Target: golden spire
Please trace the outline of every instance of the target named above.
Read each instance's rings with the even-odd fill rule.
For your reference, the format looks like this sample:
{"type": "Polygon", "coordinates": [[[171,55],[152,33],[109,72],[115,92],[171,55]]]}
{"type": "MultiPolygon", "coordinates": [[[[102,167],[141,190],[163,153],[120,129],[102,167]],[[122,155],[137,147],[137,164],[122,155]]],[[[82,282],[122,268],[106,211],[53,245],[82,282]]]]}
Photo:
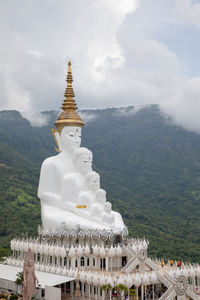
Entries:
{"type": "Polygon", "coordinates": [[[66,81],[67,82],[67,86],[64,94],[65,98],[62,104],[62,109],[63,111],[58,118],[55,123],[58,132],[61,133],[62,129],[66,126],[77,126],[82,127],[84,124],[78,113],[76,111],[77,108],[75,100],[73,99],[75,96],[72,85],[73,79],[71,69],[71,61],[69,61],[68,64],[68,69],[66,81]]]}

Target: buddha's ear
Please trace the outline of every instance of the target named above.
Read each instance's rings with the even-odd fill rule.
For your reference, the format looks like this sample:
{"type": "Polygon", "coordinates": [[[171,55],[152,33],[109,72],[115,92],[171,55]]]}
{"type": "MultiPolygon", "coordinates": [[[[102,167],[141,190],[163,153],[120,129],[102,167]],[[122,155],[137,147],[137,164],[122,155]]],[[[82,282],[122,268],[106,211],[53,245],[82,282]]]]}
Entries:
{"type": "Polygon", "coordinates": [[[56,152],[61,152],[62,150],[61,140],[59,132],[55,129],[52,128],[51,131],[53,135],[54,139],[56,143],[57,147],[55,147],[56,152]]]}

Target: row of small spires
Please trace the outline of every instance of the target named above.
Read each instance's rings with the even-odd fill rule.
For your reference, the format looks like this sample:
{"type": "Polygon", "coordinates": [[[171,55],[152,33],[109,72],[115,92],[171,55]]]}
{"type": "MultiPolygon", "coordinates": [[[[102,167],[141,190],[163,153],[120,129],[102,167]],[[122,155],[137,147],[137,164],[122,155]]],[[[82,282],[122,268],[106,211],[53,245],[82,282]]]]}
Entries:
{"type": "MultiPolygon", "coordinates": [[[[119,284],[124,284],[129,288],[133,285],[138,288],[141,285],[148,286],[146,285],[156,284],[160,282],[159,277],[159,271],[147,271],[139,273],[138,272],[129,274],[125,274],[118,276],[114,273],[99,272],[88,270],[86,271],[82,270],[80,271],[76,268],[68,268],[65,266],[58,266],[41,263],[36,262],[35,265],[35,269],[39,271],[55,273],[56,274],[74,278],[78,278],[82,283],[86,283],[90,285],[99,286],[106,284],[111,284],[113,287],[119,284]]],[[[177,269],[166,271],[171,277],[174,280],[180,276],[184,276],[185,278],[189,278],[194,279],[195,277],[200,278],[200,265],[195,266],[189,265],[183,265],[183,267],[181,270],[177,268],[177,269]]],[[[23,261],[18,259],[8,258],[7,261],[8,264],[23,267],[23,261]]]]}
{"type": "Polygon", "coordinates": [[[147,249],[149,244],[149,241],[146,239],[145,238],[141,239],[137,238],[132,238],[134,239],[129,240],[129,243],[133,250],[136,251],[139,249],[137,248],[142,249],[147,249]]]}
{"type": "Polygon", "coordinates": [[[110,247],[104,247],[104,245],[100,246],[100,247],[96,245],[92,247],[92,250],[88,245],[81,247],[83,246],[73,247],[67,247],[56,245],[50,245],[47,243],[35,243],[29,242],[31,243],[16,240],[12,240],[11,243],[11,251],[27,252],[29,248],[33,251],[33,253],[37,254],[54,256],[63,258],[67,256],[72,257],[76,257],[89,256],[92,252],[95,256],[106,257],[122,256],[123,252],[122,248],[119,244],[115,247],[114,248],[112,244],[110,247]]]}
{"type": "MultiPolygon", "coordinates": [[[[80,245],[76,247],[72,246],[71,247],[56,245],[52,243],[44,242],[39,242],[36,240],[22,240],[12,239],[11,242],[11,250],[16,251],[26,252],[29,248],[36,254],[38,253],[48,255],[55,255],[49,253],[56,253],[56,256],[61,256],[65,257],[67,252],[70,257],[79,256],[86,255],[86,256],[90,254],[90,248],[88,244],[84,246],[80,245]],[[58,253],[62,253],[61,255],[58,253]]],[[[94,245],[92,248],[94,255],[104,257],[107,255],[111,257],[116,255],[121,257],[122,253],[122,248],[120,244],[113,247],[113,245],[109,246],[99,245],[94,245]]],[[[141,240],[137,239],[131,239],[130,244],[131,248],[136,252],[142,249],[148,249],[148,241],[144,239],[141,240]]]]}
{"type": "MultiPolygon", "coordinates": [[[[86,271],[82,270],[80,271],[76,268],[68,268],[65,266],[58,266],[41,263],[43,264],[41,264],[37,263],[35,263],[35,269],[39,271],[45,272],[49,272],[69,277],[75,278],[79,278],[79,280],[83,283],[87,283],[90,285],[94,284],[93,285],[97,286],[109,283],[110,284],[114,287],[118,284],[124,284],[131,287],[133,284],[139,286],[142,281],[147,282],[147,275],[155,285],[158,281],[155,271],[149,272],[148,271],[148,276],[145,272],[143,275],[143,281],[141,276],[140,274],[138,277],[138,273],[134,274],[126,274],[118,276],[117,277],[114,273],[108,274],[104,272],[97,272],[89,270],[86,271]]],[[[8,258],[7,261],[8,264],[23,267],[23,261],[10,258],[8,258]]]]}

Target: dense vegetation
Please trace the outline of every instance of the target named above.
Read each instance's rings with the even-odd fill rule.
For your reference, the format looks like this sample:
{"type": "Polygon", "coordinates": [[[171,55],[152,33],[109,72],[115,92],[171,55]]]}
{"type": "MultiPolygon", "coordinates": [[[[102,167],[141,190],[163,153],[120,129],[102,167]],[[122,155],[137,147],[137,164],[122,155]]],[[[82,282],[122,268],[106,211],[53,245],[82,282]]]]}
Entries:
{"type": "MultiPolygon", "coordinates": [[[[153,255],[178,258],[200,262],[200,171],[200,136],[174,125],[161,114],[157,106],[145,107],[135,114],[133,108],[121,109],[110,109],[90,111],[83,111],[83,116],[89,120],[83,130],[82,145],[87,147],[93,151],[94,157],[93,169],[101,174],[101,185],[107,192],[107,197],[113,204],[114,209],[120,211],[129,229],[130,234],[137,236],[146,236],[150,241],[150,253],[153,255]]],[[[8,247],[10,238],[23,232],[33,234],[37,232],[37,225],[40,221],[40,206],[37,197],[37,187],[41,162],[48,156],[55,155],[53,139],[50,132],[56,113],[52,112],[45,113],[49,119],[48,125],[40,128],[30,126],[29,122],[22,118],[20,114],[14,111],[2,111],[0,117],[0,248],[8,247]]]]}

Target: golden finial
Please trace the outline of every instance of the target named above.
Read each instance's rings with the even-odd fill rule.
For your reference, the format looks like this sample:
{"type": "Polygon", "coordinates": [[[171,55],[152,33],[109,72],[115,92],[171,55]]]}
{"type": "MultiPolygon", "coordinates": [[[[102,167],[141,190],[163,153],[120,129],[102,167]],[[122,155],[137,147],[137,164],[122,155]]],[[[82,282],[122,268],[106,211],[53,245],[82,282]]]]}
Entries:
{"type": "Polygon", "coordinates": [[[61,133],[62,129],[66,126],[77,126],[82,127],[84,124],[82,120],[77,112],[77,108],[75,100],[73,99],[75,96],[74,91],[72,85],[73,79],[71,69],[71,62],[69,59],[68,64],[68,69],[66,81],[67,82],[67,86],[64,94],[65,98],[62,104],[62,109],[63,111],[58,118],[55,123],[56,128],[59,133],[61,133]]]}

